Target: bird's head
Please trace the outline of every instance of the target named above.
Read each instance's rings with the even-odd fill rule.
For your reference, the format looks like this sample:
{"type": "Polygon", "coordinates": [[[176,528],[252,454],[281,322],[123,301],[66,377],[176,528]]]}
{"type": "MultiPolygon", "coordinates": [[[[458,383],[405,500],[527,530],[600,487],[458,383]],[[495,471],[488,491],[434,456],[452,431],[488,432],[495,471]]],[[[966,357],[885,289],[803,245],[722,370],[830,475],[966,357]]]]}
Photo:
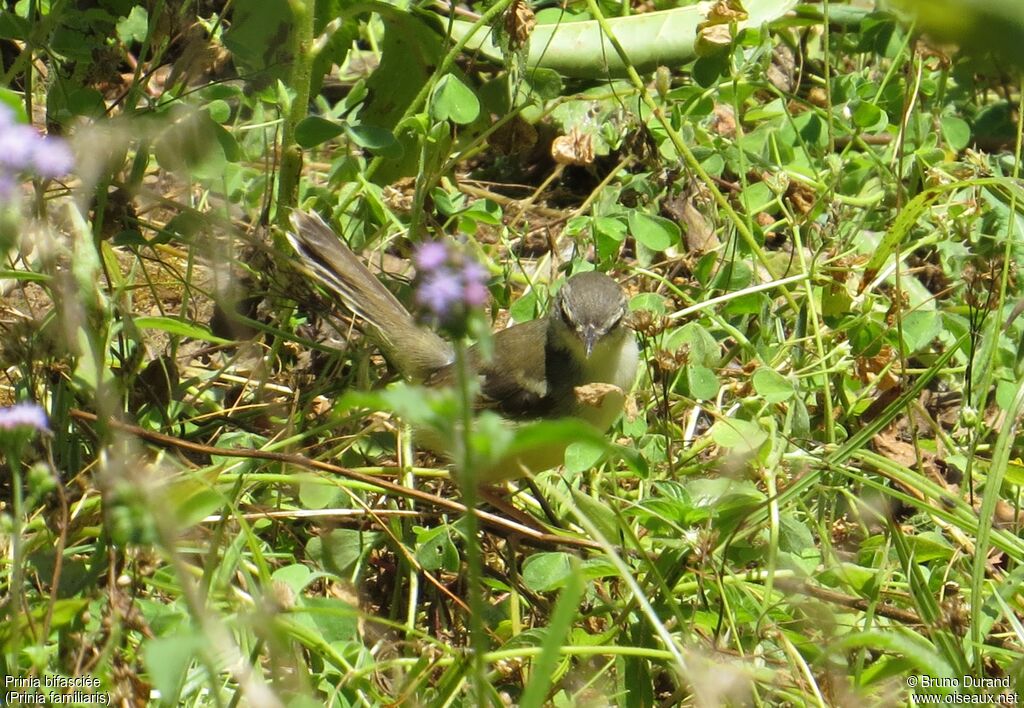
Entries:
{"type": "Polygon", "coordinates": [[[550,317],[556,325],[558,334],[568,346],[581,349],[587,360],[606,341],[620,336],[628,309],[625,294],[620,286],[610,277],[602,273],[591,271],[576,274],[567,280],[555,297],[550,317]]]}

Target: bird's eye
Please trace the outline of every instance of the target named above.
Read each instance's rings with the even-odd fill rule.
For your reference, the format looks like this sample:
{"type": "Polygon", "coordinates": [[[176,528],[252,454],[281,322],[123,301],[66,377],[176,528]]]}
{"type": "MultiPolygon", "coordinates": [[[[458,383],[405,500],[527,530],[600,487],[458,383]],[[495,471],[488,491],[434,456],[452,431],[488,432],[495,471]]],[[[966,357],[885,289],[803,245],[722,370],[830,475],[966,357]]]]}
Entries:
{"type": "Polygon", "coordinates": [[[607,331],[610,331],[619,325],[622,320],[625,313],[624,309],[620,309],[615,312],[611,318],[608,323],[607,331]]]}

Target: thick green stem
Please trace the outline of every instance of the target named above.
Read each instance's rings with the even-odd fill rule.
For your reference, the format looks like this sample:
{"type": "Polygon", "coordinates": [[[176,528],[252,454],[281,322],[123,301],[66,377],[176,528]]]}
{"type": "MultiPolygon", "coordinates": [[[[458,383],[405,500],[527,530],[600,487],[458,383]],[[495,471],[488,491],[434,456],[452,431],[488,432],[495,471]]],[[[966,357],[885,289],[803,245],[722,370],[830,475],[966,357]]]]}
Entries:
{"type": "Polygon", "coordinates": [[[313,48],[314,0],[290,0],[290,6],[294,17],[293,36],[293,51],[294,59],[289,84],[295,92],[284,123],[281,141],[281,154],[277,200],[276,220],[283,229],[286,225],[287,215],[297,202],[302,165],[302,152],[295,139],[296,125],[306,117],[310,94],[312,67],[315,56],[313,48]]]}

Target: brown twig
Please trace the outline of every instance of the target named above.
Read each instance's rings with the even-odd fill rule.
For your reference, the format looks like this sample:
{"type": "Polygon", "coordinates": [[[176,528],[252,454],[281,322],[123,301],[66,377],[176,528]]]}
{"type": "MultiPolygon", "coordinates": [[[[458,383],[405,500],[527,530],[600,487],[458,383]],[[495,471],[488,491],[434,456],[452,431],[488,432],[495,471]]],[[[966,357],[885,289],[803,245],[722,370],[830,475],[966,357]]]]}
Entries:
{"type": "MultiPolygon", "coordinates": [[[[114,419],[105,422],[112,428],[129,433],[155,444],[205,455],[268,460],[328,472],[406,498],[412,499],[454,513],[466,513],[465,504],[350,469],[297,454],[245,449],[224,449],[193,442],[149,430],[114,419]]],[[[483,525],[493,531],[521,536],[524,542],[539,546],[568,546],[577,548],[599,550],[600,546],[592,540],[554,535],[535,529],[486,511],[476,510],[483,525]]],[[[79,409],[71,409],[70,414],[75,419],[88,422],[98,422],[98,415],[79,409]]]]}
{"type": "Polygon", "coordinates": [[[882,603],[878,603],[871,607],[869,601],[863,598],[849,595],[818,586],[812,585],[804,581],[784,578],[776,578],[774,583],[776,588],[782,591],[801,594],[833,604],[864,612],[871,611],[878,615],[909,625],[919,626],[923,624],[922,620],[915,613],[882,603]]]}

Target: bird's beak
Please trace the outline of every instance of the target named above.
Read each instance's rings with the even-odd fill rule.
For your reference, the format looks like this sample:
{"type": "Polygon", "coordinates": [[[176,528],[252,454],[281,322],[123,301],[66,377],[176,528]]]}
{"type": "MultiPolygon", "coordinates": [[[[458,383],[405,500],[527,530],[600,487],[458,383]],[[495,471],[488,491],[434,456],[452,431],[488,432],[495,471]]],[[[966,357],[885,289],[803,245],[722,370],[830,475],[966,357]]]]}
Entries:
{"type": "Polygon", "coordinates": [[[584,328],[583,335],[583,341],[586,357],[589,359],[593,350],[593,348],[598,338],[597,328],[591,325],[584,328]]]}

